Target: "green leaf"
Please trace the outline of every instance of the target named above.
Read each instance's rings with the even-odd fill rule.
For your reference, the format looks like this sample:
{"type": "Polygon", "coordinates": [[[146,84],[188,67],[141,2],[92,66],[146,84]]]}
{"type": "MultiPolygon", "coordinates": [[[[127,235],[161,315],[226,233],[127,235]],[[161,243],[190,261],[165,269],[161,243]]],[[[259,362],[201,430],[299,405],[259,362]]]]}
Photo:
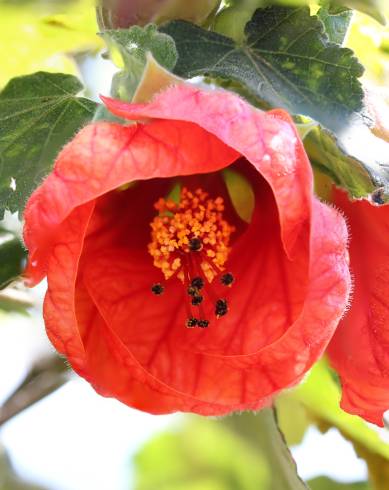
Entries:
{"type": "Polygon", "coordinates": [[[345,122],[352,112],[361,110],[363,103],[363,92],[358,78],[363,74],[363,68],[354,57],[351,50],[337,46],[329,41],[321,21],[316,16],[310,16],[308,8],[269,7],[264,9],[258,9],[246,27],[246,40],[240,44],[227,37],[207,31],[186,22],[175,21],[162,28],[163,32],[170,35],[175,41],[179,56],[178,62],[174,70],[179,76],[190,77],[201,75],[231,79],[240,83],[252,96],[264,101],[269,107],[282,107],[292,113],[308,115],[330,128],[338,128],[345,122]]]}
{"type": "Polygon", "coordinates": [[[233,39],[238,43],[244,42],[244,30],[246,25],[250,20],[257,9],[269,6],[269,2],[266,0],[239,0],[228,2],[227,6],[222,9],[216,16],[213,25],[213,30],[217,32],[233,39]]]}
{"type": "MultiPolygon", "coordinates": [[[[336,134],[320,126],[313,127],[304,140],[305,147],[314,166],[331,177],[336,184],[348,190],[349,194],[354,197],[363,197],[373,192],[377,189],[384,188],[389,184],[389,147],[388,143],[374,135],[361,118],[356,116],[351,118],[348,126],[336,134]]],[[[301,118],[297,120],[304,122],[306,118],[301,118]]]]}
{"type": "Polygon", "coordinates": [[[353,9],[358,10],[372,17],[376,20],[382,24],[385,24],[384,5],[384,0],[335,0],[340,5],[346,6],[353,9]]]}
{"type": "Polygon", "coordinates": [[[140,81],[133,96],[132,101],[134,103],[149,103],[155,95],[174,85],[185,82],[182,79],[174,75],[169,71],[164,68],[158,63],[156,61],[151,53],[147,53],[147,61],[140,81]]]}
{"type": "Polygon", "coordinates": [[[369,490],[370,488],[367,482],[346,483],[342,483],[336,482],[326,477],[318,477],[308,482],[311,490],[369,490]]]}
{"type": "MultiPolygon", "coordinates": [[[[329,3],[329,0],[323,0],[316,2],[311,2],[308,0],[232,0],[224,2],[228,4],[228,8],[219,13],[216,20],[221,17],[225,26],[225,30],[233,29],[233,26],[229,26],[226,24],[233,24],[233,14],[239,25],[242,18],[245,15],[252,13],[256,8],[260,8],[272,4],[282,4],[299,6],[304,4],[308,5],[318,3],[321,5],[329,3]],[[227,15],[225,19],[223,14],[228,10],[231,10],[231,15],[227,15]]],[[[343,7],[358,10],[372,17],[383,25],[385,22],[385,0],[332,0],[335,9],[337,6],[341,8],[343,7]]]]}
{"type": "Polygon", "coordinates": [[[176,63],[177,59],[177,53],[174,41],[167,35],[159,32],[154,24],[150,24],[143,28],[138,26],[134,26],[129,29],[107,30],[101,34],[106,41],[110,44],[114,43],[114,45],[118,48],[124,63],[128,62],[131,63],[135,61],[144,64],[146,63],[146,56],[148,52],[151,52],[155,60],[167,69],[172,69],[176,63]]]}
{"type": "Polygon", "coordinates": [[[26,253],[20,240],[16,235],[9,231],[0,228],[0,289],[2,289],[8,285],[22,273],[24,260],[26,256],[26,253]]]}
{"type": "Polygon", "coordinates": [[[252,187],[248,179],[238,172],[229,169],[223,170],[223,176],[230,198],[235,210],[240,218],[250,224],[255,207],[255,195],[252,187]]]}
{"type": "Polygon", "coordinates": [[[22,211],[29,196],[51,169],[56,155],[65,143],[85,124],[93,117],[97,105],[88,99],[75,97],[83,88],[77,78],[69,75],[39,72],[35,74],[13,79],[0,94],[0,214],[1,217],[7,207],[11,212],[22,211]]]}
{"type": "Polygon", "coordinates": [[[334,6],[330,4],[322,7],[318,12],[317,15],[324,25],[326,33],[330,41],[337,44],[343,44],[352,18],[352,11],[347,8],[339,6],[334,6]]]}
{"type": "Polygon", "coordinates": [[[270,489],[295,490],[307,490],[308,488],[298,475],[296,465],[290,452],[287,446],[283,435],[279,429],[275,410],[266,408],[257,413],[246,413],[225,419],[224,423],[233,429],[248,441],[256,448],[260,448],[271,470],[271,482],[270,489]]]}
{"type": "Polygon", "coordinates": [[[256,414],[252,413],[237,414],[220,420],[211,420],[193,416],[184,424],[155,438],[144,447],[134,460],[137,469],[135,490],[220,490],[273,490],[277,489],[288,490],[307,490],[306,486],[297,476],[295,464],[282,436],[277,427],[274,411],[270,409],[265,409],[256,414]]]}
{"type": "Polygon", "coordinates": [[[158,436],[148,442],[135,458],[136,474],[135,490],[246,490],[270,490],[270,473],[263,456],[239,434],[234,433],[220,421],[197,417],[191,418],[180,427],[173,429],[158,436]]]}
{"type": "Polygon", "coordinates": [[[287,445],[290,446],[297,445],[301,443],[307,430],[312,423],[305,410],[302,410],[301,403],[289,396],[279,396],[276,400],[275,405],[276,407],[278,424],[285,438],[287,445]]]}
{"type": "Polygon", "coordinates": [[[131,100],[134,95],[143,75],[146,66],[148,52],[152,55],[155,61],[164,68],[168,70],[172,70],[176,64],[178,56],[174,40],[169,36],[158,31],[155,25],[151,24],[143,28],[138,26],[134,26],[129,29],[107,30],[101,34],[109,48],[111,57],[123,70],[114,76],[112,91],[112,95],[120,98],[124,100],[131,100]]]}
{"type": "Polygon", "coordinates": [[[177,182],[172,188],[168,194],[165,199],[167,200],[171,200],[178,205],[180,203],[180,199],[182,188],[182,187],[181,183],[177,182]]]}
{"type": "Polygon", "coordinates": [[[309,118],[304,118],[296,116],[296,121],[303,121],[304,119],[304,122],[296,122],[295,124],[297,128],[300,138],[304,141],[305,139],[308,135],[314,128],[318,126],[318,123],[313,120],[309,118]]]}
{"type": "Polygon", "coordinates": [[[317,420],[319,419],[329,425],[337,428],[350,439],[360,444],[370,451],[376,453],[389,461],[389,444],[384,442],[375,430],[370,427],[362,418],[344,412],[340,407],[340,400],[341,396],[340,387],[333,377],[326,363],[323,361],[317,363],[312,369],[307,379],[288,394],[293,398],[300,401],[308,410],[311,415],[317,420]]]}
{"type": "Polygon", "coordinates": [[[316,364],[311,371],[307,379],[291,392],[280,396],[289,396],[298,401],[303,405],[314,422],[318,424],[320,428],[336,427],[346,439],[352,442],[358,455],[366,460],[368,466],[373,490],[386,490],[389,479],[389,444],[384,441],[375,430],[360,417],[351,415],[343,411],[339,406],[341,396],[340,387],[332,375],[325,362],[322,361],[316,364]]]}

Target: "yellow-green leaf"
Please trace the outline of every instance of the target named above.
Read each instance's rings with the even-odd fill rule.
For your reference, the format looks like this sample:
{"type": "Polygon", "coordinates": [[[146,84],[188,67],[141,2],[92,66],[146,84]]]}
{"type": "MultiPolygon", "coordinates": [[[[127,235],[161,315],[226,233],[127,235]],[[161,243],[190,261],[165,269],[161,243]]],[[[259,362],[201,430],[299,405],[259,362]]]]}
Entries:
{"type": "Polygon", "coordinates": [[[149,441],[135,458],[136,474],[136,481],[134,486],[136,490],[245,490],[269,490],[270,474],[269,469],[266,465],[265,458],[243,438],[231,431],[220,421],[197,417],[191,419],[181,427],[162,434],[149,441]]]}
{"type": "Polygon", "coordinates": [[[292,397],[294,401],[299,401],[306,410],[313,421],[321,428],[335,427],[341,432],[343,436],[351,442],[359,456],[366,460],[368,467],[373,490],[387,490],[387,483],[389,479],[389,444],[384,441],[376,430],[361,418],[344,412],[340,407],[341,392],[340,387],[332,375],[330,370],[323,360],[315,365],[307,379],[295,389],[281,397],[292,397]]]}
{"type": "Polygon", "coordinates": [[[250,223],[255,206],[255,197],[254,192],[250,183],[244,176],[237,172],[229,169],[223,171],[223,176],[230,198],[235,210],[240,218],[245,222],[250,223]]]}
{"type": "Polygon", "coordinates": [[[28,3],[22,2],[0,2],[0,15],[2,26],[0,33],[0,57],[1,61],[0,80],[0,88],[11,78],[41,70],[57,72],[75,73],[77,69],[73,59],[65,54],[96,50],[103,45],[96,33],[97,29],[93,0],[75,0],[71,2],[41,2],[36,0],[28,3]]]}

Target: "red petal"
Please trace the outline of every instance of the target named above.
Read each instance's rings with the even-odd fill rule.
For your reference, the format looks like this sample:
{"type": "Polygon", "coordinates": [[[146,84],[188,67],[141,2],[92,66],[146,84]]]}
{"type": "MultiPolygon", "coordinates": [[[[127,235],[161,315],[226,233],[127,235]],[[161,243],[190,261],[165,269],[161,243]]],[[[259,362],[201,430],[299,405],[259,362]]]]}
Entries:
{"type": "Polygon", "coordinates": [[[44,315],[47,333],[51,341],[59,352],[69,357],[75,370],[85,377],[86,375],[84,367],[85,361],[85,350],[81,339],[74,307],[74,299],[79,260],[84,242],[85,234],[95,205],[93,201],[82,207],[75,209],[58,230],[58,239],[52,250],[48,266],[48,290],[45,298],[44,315]]]}
{"type": "Polygon", "coordinates": [[[154,121],[146,126],[142,125],[123,126],[110,123],[103,123],[87,126],[66,146],[57,159],[54,170],[28,201],[25,213],[24,239],[29,251],[29,265],[26,273],[31,285],[37,284],[47,273],[47,262],[52,246],[60,232],[58,227],[75,208],[124,184],[137,180],[212,172],[229,165],[239,157],[238,153],[198,126],[187,122],[167,121],[154,121]]]}
{"type": "MultiPolygon", "coordinates": [[[[230,315],[212,324],[208,331],[187,330],[184,325],[185,317],[184,294],[179,282],[169,282],[164,296],[156,298],[150,294],[150,284],[160,281],[160,272],[152,266],[145,250],[137,252],[121,248],[108,249],[87,257],[82,269],[83,281],[105,325],[104,330],[110,339],[110,349],[128,370],[111,378],[106,371],[113,370],[111,361],[90,368],[91,377],[97,380],[108,379],[106,385],[98,390],[106,395],[114,396],[133,406],[154,413],[163,413],[176,410],[186,410],[208,415],[225,413],[242,408],[259,408],[269,403],[269,398],[282,389],[298,382],[324,350],[344,310],[349,288],[349,279],[346,258],[346,231],[343,219],[333,210],[315,201],[311,243],[310,279],[299,316],[285,310],[285,304],[293,311],[295,301],[302,296],[300,277],[286,279],[284,274],[293,273],[293,264],[288,263],[281,245],[277,245],[277,230],[264,244],[265,248],[256,255],[246,251],[246,255],[251,257],[250,270],[254,272],[255,283],[249,278],[247,270],[239,278],[242,282],[240,291],[232,290],[230,315]],[[170,399],[171,406],[138,391],[136,397],[130,388],[127,392],[122,388],[123,380],[133,376],[158,393],[169,391],[180,398],[170,399]],[[263,275],[258,271],[268,265],[278,269],[263,275]],[[268,294],[267,288],[275,297],[264,303],[261,299],[268,294]],[[281,320],[283,319],[282,331],[274,338],[281,320]],[[239,304],[241,300],[246,302],[247,313],[239,304]],[[241,355],[231,353],[232,348],[236,353],[239,347],[241,355]],[[235,348],[231,339],[237,341],[235,348]]],[[[91,356],[101,357],[95,344],[86,344],[86,350],[91,349],[91,356]]],[[[252,222],[253,232],[258,235],[258,223],[252,222]]],[[[252,236],[245,237],[245,244],[250,243],[252,236]]],[[[266,226],[260,226],[261,232],[267,233],[266,226]]],[[[107,348],[105,341],[101,347],[105,352],[107,348]]],[[[308,251],[301,251],[302,257],[308,251]]]]}
{"type": "Polygon", "coordinates": [[[283,241],[286,252],[291,256],[294,248],[300,246],[296,241],[305,222],[310,219],[312,188],[312,174],[311,167],[296,129],[290,117],[285,111],[277,110],[265,113],[254,108],[232,93],[225,91],[205,91],[188,84],[181,84],[166,91],[156,97],[152,103],[135,105],[104,97],[103,100],[110,111],[117,115],[128,119],[151,118],[160,118],[173,120],[192,121],[211,133],[246,157],[267,181],[271,187],[276,198],[281,224],[283,241]]]}
{"type": "Polygon", "coordinates": [[[312,172],[301,142],[289,117],[282,110],[266,114],[256,110],[234,95],[222,91],[207,93],[191,87],[179,87],[162,94],[152,105],[134,108],[126,104],[125,111],[142,111],[143,116],[164,117],[171,120],[158,119],[144,125],[124,126],[102,122],[85,128],[60,154],[53,172],[31,198],[26,209],[25,239],[30,251],[29,275],[33,282],[39,281],[48,269],[49,292],[45,308],[46,325],[52,341],[82,375],[92,382],[98,391],[107,396],[114,396],[131,405],[155,413],[186,410],[204,414],[220,414],[239,409],[253,409],[263,407],[276,392],[298,382],[325,348],[347,303],[349,279],[346,257],[346,230],[342,216],[312,198],[312,172]],[[130,239],[116,241],[124,230],[136,234],[136,243],[148,225],[147,212],[139,206],[126,213],[135,226],[125,229],[125,218],[120,222],[101,216],[114,198],[108,192],[130,181],[212,172],[230,164],[243,154],[265,178],[272,188],[261,189],[258,214],[230,257],[241,277],[241,285],[235,288],[237,307],[230,320],[236,337],[223,333],[221,323],[213,330],[188,332],[178,319],[182,304],[173,287],[171,299],[150,309],[150,285],[160,272],[153,268],[145,247],[134,246],[130,239]],[[97,197],[97,210],[90,219],[92,208],[97,197]],[[245,266],[246,257],[253,259],[245,266]]]}
{"type": "Polygon", "coordinates": [[[329,352],[332,363],[340,375],[343,387],[342,408],[351,413],[359,415],[367,420],[383,426],[383,412],[389,408],[389,252],[388,248],[389,226],[389,205],[376,206],[365,200],[351,202],[343,191],[335,190],[334,202],[347,216],[351,234],[350,252],[351,268],[354,278],[354,290],[352,306],[350,310],[342,321],[330,345],[329,352]]]}
{"type": "MultiPolygon", "coordinates": [[[[105,396],[112,396],[133,407],[152,413],[167,413],[177,411],[188,411],[210,415],[218,415],[245,408],[257,409],[270,400],[261,400],[260,404],[247,405],[238,403],[234,406],[219,403],[218,397],[214,395],[215,401],[209,402],[203,400],[188,390],[180,391],[165,383],[163,376],[155,376],[145,369],[126,347],[110,325],[97,309],[84,288],[80,285],[77,292],[78,317],[81,325],[85,324],[85,332],[84,341],[86,352],[89,377],[96,391],[105,396]],[[81,316],[85,316],[84,322],[81,316]]],[[[114,277],[115,291],[122,298],[126,291],[118,291],[122,284],[120,272],[112,262],[112,255],[107,251],[107,262],[101,257],[98,266],[110,264],[108,270],[120,275],[114,277]]],[[[121,253],[115,248],[115,258],[122,259],[117,262],[123,267],[128,259],[135,259],[126,251],[121,253]]],[[[108,301],[100,301],[99,306],[103,312],[108,305],[108,301]]],[[[138,326],[133,323],[129,323],[128,334],[138,326]]],[[[176,367],[179,360],[173,355],[170,359],[176,367]]],[[[145,332],[144,344],[147,349],[147,332],[145,332]]],[[[187,372],[192,378],[191,367],[189,363],[187,372]]],[[[133,264],[139,266],[143,262],[138,260],[133,264]]],[[[139,273],[149,272],[138,268],[139,273]]],[[[137,271],[129,267],[132,274],[137,271]]]]}

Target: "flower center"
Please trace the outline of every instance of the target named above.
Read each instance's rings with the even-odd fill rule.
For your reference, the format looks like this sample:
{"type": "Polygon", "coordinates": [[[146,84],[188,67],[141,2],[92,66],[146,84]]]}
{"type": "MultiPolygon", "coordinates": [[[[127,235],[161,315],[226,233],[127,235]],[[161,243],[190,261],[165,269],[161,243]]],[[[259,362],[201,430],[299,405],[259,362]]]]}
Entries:
{"type": "MultiPolygon", "coordinates": [[[[192,192],[185,187],[180,191],[179,202],[169,199],[160,198],[155,204],[158,214],[151,223],[151,241],[148,246],[149,253],[153,258],[154,266],[161,269],[166,280],[176,277],[184,284],[189,300],[187,327],[191,328],[195,327],[206,328],[210,322],[204,318],[202,307],[205,291],[212,297],[212,292],[209,285],[225,270],[225,266],[230,250],[229,244],[231,235],[236,229],[223,219],[224,201],[220,196],[212,200],[201,188],[192,192]],[[199,314],[195,314],[192,307],[196,307],[199,314]]],[[[227,300],[215,297],[215,314],[217,318],[226,315],[228,311],[227,300]]],[[[223,285],[229,287],[235,280],[231,273],[221,275],[220,280],[223,285]]],[[[164,291],[164,287],[160,284],[154,284],[151,289],[154,294],[161,295],[164,291]]]]}

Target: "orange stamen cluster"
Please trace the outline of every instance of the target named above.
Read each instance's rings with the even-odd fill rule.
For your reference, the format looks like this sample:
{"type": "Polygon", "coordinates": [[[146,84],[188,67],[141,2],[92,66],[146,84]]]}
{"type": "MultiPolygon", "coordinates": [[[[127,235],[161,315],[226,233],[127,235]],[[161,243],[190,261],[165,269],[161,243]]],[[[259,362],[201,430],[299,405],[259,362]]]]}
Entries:
{"type": "Polygon", "coordinates": [[[149,253],[153,258],[155,266],[161,269],[166,279],[170,278],[175,275],[184,282],[186,269],[191,266],[192,254],[195,254],[205,278],[210,282],[223,270],[230,250],[229,245],[231,235],[236,229],[223,219],[224,203],[223,198],[210,199],[207,193],[200,189],[191,192],[187,188],[183,188],[180,193],[180,199],[178,203],[170,199],[161,198],[154,206],[159,213],[151,223],[151,242],[148,247],[149,253]]]}

